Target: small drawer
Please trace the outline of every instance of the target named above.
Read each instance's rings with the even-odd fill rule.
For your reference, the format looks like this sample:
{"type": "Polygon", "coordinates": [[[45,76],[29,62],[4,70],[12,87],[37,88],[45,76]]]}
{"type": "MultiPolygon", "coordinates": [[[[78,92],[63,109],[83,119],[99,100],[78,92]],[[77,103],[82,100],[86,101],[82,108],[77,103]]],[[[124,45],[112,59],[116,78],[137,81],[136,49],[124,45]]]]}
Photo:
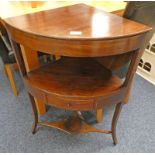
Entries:
{"type": "Polygon", "coordinates": [[[94,108],[94,100],[92,99],[84,100],[72,99],[68,99],[60,97],[59,97],[52,95],[53,96],[49,95],[47,97],[47,104],[54,106],[58,108],[60,108],[68,110],[78,110],[82,111],[89,110],[93,110],[94,108]]]}

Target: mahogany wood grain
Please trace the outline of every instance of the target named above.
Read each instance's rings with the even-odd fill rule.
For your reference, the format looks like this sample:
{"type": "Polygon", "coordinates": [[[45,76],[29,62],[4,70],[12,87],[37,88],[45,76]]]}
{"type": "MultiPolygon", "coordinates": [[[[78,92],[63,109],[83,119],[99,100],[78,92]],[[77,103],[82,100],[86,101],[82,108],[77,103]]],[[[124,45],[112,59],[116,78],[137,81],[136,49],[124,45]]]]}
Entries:
{"type": "Polygon", "coordinates": [[[35,36],[41,36],[48,37],[56,39],[90,39],[88,40],[97,39],[105,39],[118,38],[128,36],[133,36],[133,35],[146,32],[148,27],[142,24],[134,22],[135,21],[129,21],[128,19],[117,16],[96,8],[88,6],[84,4],[77,4],[71,6],[63,7],[49,10],[37,12],[38,13],[28,14],[24,15],[5,19],[6,23],[12,26],[16,29],[32,34],[35,36]],[[70,35],[70,31],[81,31],[82,33],[83,34],[77,36],[75,35],[70,35]]]}
{"type": "Polygon", "coordinates": [[[34,121],[32,127],[32,133],[35,134],[37,127],[38,121],[39,117],[38,119],[39,114],[37,108],[36,103],[33,96],[29,93],[28,93],[32,107],[33,114],[34,118],[34,121]]]}
{"type": "MultiPolygon", "coordinates": [[[[100,58],[100,63],[101,61],[103,65],[103,63],[107,65],[106,66],[107,68],[109,63],[110,64],[114,67],[116,67],[115,63],[116,64],[117,64],[118,67],[125,61],[122,61],[122,59],[125,60],[127,59],[123,59],[125,58],[121,56],[121,58],[120,56],[118,60],[118,56],[116,59],[114,55],[114,58],[111,57],[107,59],[108,58],[103,59],[105,58],[100,58]],[[121,63],[121,64],[119,63],[120,61],[121,63]]],[[[120,14],[118,15],[122,14],[123,10],[116,10],[118,11],[113,11],[112,13],[117,15],[120,14]]],[[[97,110],[97,117],[98,121],[101,121],[101,110],[99,110],[99,115],[97,110]]],[[[97,18],[99,17],[96,16],[96,20],[99,20],[97,18]]],[[[35,58],[33,53],[33,58],[37,59],[36,58],[36,56],[35,58]]],[[[32,61],[33,64],[36,64],[34,62],[36,61],[32,61]]],[[[31,57],[29,53],[29,55],[31,58],[32,56],[31,54],[31,57]]],[[[57,54],[56,57],[57,59],[57,54]]],[[[41,105],[43,105],[42,103],[41,105]]],[[[43,111],[45,111],[44,109],[43,111]]]]}
{"type": "MultiPolygon", "coordinates": [[[[38,52],[34,50],[30,50],[32,49],[25,46],[22,46],[21,44],[21,50],[25,66],[26,70],[26,72],[29,72],[39,67],[38,52]]],[[[46,112],[46,107],[44,102],[40,100],[37,99],[39,98],[35,98],[36,105],[38,110],[39,115],[44,115],[46,112]]]]}
{"type": "MultiPolygon", "coordinates": [[[[125,64],[127,64],[130,59],[129,54],[128,56],[128,52],[127,54],[115,56],[103,57],[99,58],[95,58],[98,62],[110,69],[113,70],[117,70],[115,69],[120,68],[120,66],[123,66],[123,62],[125,64]]],[[[102,118],[103,108],[99,109],[97,109],[96,112],[96,119],[98,123],[102,122],[102,118]]],[[[111,13],[119,16],[123,16],[124,10],[125,9],[120,9],[118,10],[112,11],[111,13]]],[[[125,98],[125,103],[128,103],[129,98],[131,89],[129,89],[126,97],[125,98]]]]}
{"type": "Polygon", "coordinates": [[[69,134],[87,133],[92,132],[103,133],[107,134],[111,134],[113,132],[109,130],[96,129],[98,128],[93,127],[90,125],[86,123],[78,117],[74,117],[70,118],[73,120],[68,119],[68,120],[57,121],[55,122],[39,122],[39,125],[41,125],[49,127],[53,127],[65,132],[69,134]],[[68,123],[72,123],[70,124],[68,126],[68,123]],[[74,125],[74,129],[73,127],[74,125]]]}
{"type": "Polygon", "coordinates": [[[38,55],[37,51],[33,50],[32,52],[32,49],[25,46],[23,47],[21,44],[21,49],[23,57],[24,63],[25,63],[26,71],[29,72],[39,67],[39,64],[38,55]],[[33,57],[33,61],[31,60],[33,57]]]}
{"type": "Polygon", "coordinates": [[[109,70],[105,68],[93,59],[91,58],[68,58],[64,57],[66,58],[62,58],[54,63],[46,65],[28,73],[24,80],[26,84],[28,91],[35,97],[39,99],[44,99],[44,101],[51,105],[61,108],[76,110],[88,110],[97,109],[96,100],[108,92],[110,93],[118,89],[122,85],[122,81],[116,77],[111,75],[113,74],[109,70]],[[44,78],[45,76],[46,74],[46,78],[44,78]]]}
{"type": "Polygon", "coordinates": [[[119,116],[123,105],[122,103],[118,103],[115,109],[115,111],[113,117],[111,126],[112,132],[112,136],[114,144],[115,146],[118,142],[116,134],[116,127],[119,116]]]}
{"type": "Polygon", "coordinates": [[[30,48],[33,46],[33,49],[37,51],[37,50],[47,52],[50,54],[65,56],[69,56],[84,57],[89,56],[89,57],[114,55],[123,53],[128,50],[129,51],[137,49],[140,42],[140,36],[136,36],[136,34],[142,34],[149,30],[147,26],[135,22],[103,11],[83,4],[79,4],[71,6],[64,7],[51,10],[43,11],[36,13],[5,19],[5,25],[8,27],[12,37],[15,41],[26,46],[30,48]],[[83,34],[79,35],[70,35],[70,31],[79,31],[83,34]],[[114,48],[111,49],[112,43],[114,48]],[[130,36],[134,36],[132,40],[130,36]],[[44,40],[46,41],[46,45],[44,44],[44,40]],[[17,21],[24,21],[20,23],[17,21]],[[59,17],[63,16],[63,18],[59,17]],[[82,41],[85,40],[85,42],[82,41]]]}
{"type": "MultiPolygon", "coordinates": [[[[26,87],[31,96],[30,95],[33,110],[34,110],[35,121],[33,131],[35,131],[38,123],[44,125],[49,126],[68,131],[62,123],[55,124],[38,121],[38,111],[34,101],[34,97],[50,105],[60,108],[77,111],[98,109],[111,104],[117,104],[112,123],[111,131],[104,131],[112,134],[114,143],[115,145],[117,143],[116,132],[116,126],[121,107],[129,88],[143,51],[143,46],[146,40],[148,32],[152,29],[146,26],[105,12],[82,4],[70,6],[17,17],[11,18],[4,20],[4,23],[10,35],[20,67],[26,87]],[[19,48],[19,43],[32,51],[28,53],[35,51],[42,51],[51,54],[57,54],[63,56],[61,59],[55,62],[41,67],[39,66],[29,71],[26,71],[26,65],[24,62],[24,56],[19,48]],[[98,57],[105,57],[114,56],[119,57],[124,54],[127,54],[130,59],[130,63],[128,72],[124,81],[113,75],[111,70],[94,59],[98,57]],[[70,31],[82,31],[81,35],[75,36],[70,35],[70,31]],[[17,24],[17,21],[23,21],[23,24],[17,24]]],[[[78,132],[90,131],[85,124],[84,129],[83,129],[78,115],[75,119],[77,124],[73,123],[69,123],[69,131],[73,131],[78,128],[78,132]]],[[[26,49],[25,52],[29,52],[26,49]]],[[[30,56],[26,57],[29,59],[30,56]]]]}
{"type": "Polygon", "coordinates": [[[29,48],[32,48],[33,45],[33,50],[37,51],[37,50],[54,55],[68,56],[79,57],[94,57],[109,56],[123,54],[130,51],[135,50],[137,49],[142,39],[145,32],[140,35],[131,37],[129,37],[114,39],[86,40],[77,40],[73,39],[68,40],[62,39],[55,39],[46,37],[38,36],[40,37],[35,36],[32,34],[28,34],[26,33],[13,28],[6,24],[6,25],[9,29],[11,33],[11,37],[17,42],[19,42],[29,48]],[[110,47],[113,45],[113,48],[110,47]]]}
{"type": "MultiPolygon", "coordinates": [[[[23,46],[16,43],[11,39],[11,42],[13,49],[15,52],[16,59],[22,76],[25,76],[27,73],[28,72],[32,70],[37,67],[39,67],[39,63],[37,59],[37,55],[35,50],[31,55],[30,51],[31,50],[26,47],[24,48],[23,46]],[[32,62],[32,58],[31,60],[32,57],[35,61],[32,62]]],[[[45,103],[40,100],[39,100],[35,98],[34,100],[36,103],[36,105],[38,112],[39,115],[44,115],[46,112],[46,108],[45,103]]],[[[32,95],[30,98],[31,102],[32,100],[32,95]]]]}

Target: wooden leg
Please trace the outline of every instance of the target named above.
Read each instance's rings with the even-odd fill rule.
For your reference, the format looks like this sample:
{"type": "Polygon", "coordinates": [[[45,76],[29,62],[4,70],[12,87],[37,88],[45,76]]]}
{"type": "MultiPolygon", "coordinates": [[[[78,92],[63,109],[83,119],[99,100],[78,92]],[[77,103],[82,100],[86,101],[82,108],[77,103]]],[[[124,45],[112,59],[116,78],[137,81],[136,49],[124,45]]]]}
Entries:
{"type": "Polygon", "coordinates": [[[9,64],[5,64],[4,66],[6,73],[8,76],[10,83],[14,96],[17,96],[17,91],[14,79],[11,69],[9,64]]]}
{"type": "Polygon", "coordinates": [[[111,129],[112,131],[112,136],[114,145],[116,145],[118,142],[116,134],[116,127],[119,116],[122,108],[123,103],[122,105],[122,103],[118,103],[116,106],[112,121],[111,129]]]}
{"type": "Polygon", "coordinates": [[[8,77],[7,70],[6,69],[6,65],[4,63],[3,68],[4,66],[4,71],[7,77],[8,77]]]}
{"type": "Polygon", "coordinates": [[[126,96],[125,95],[124,103],[127,104],[129,100],[130,94],[130,89],[129,89],[126,96]]]}
{"type": "Polygon", "coordinates": [[[97,109],[96,114],[96,118],[98,123],[101,123],[102,121],[102,117],[103,109],[97,109]]]}
{"type": "Polygon", "coordinates": [[[127,104],[129,100],[131,90],[133,83],[133,79],[130,85],[127,93],[124,100],[124,103],[127,104]]]}
{"type": "MultiPolygon", "coordinates": [[[[29,72],[39,67],[39,64],[38,55],[37,51],[32,50],[27,47],[25,47],[21,45],[21,49],[24,62],[25,66],[27,72],[29,72]],[[32,60],[33,57],[33,62],[32,60]]],[[[36,104],[38,111],[39,115],[41,115],[45,114],[46,110],[45,104],[44,102],[37,99],[35,99],[36,104]]]]}
{"type": "Polygon", "coordinates": [[[35,98],[34,98],[37,110],[40,116],[45,114],[46,112],[46,106],[44,102],[35,98]]]}
{"type": "Polygon", "coordinates": [[[36,132],[38,121],[38,113],[36,105],[34,98],[31,94],[29,94],[30,100],[32,107],[33,112],[34,116],[33,114],[34,118],[34,121],[32,127],[32,134],[35,134],[36,132]]]}

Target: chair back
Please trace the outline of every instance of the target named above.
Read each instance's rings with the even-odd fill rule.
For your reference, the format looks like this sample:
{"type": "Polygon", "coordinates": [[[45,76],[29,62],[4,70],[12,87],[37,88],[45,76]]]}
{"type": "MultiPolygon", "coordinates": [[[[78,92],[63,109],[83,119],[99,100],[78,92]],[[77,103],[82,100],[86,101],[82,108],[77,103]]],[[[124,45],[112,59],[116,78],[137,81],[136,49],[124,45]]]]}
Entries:
{"type": "MultiPolygon", "coordinates": [[[[148,41],[149,41],[155,32],[155,1],[132,1],[128,2],[128,3],[124,12],[123,17],[140,23],[147,25],[151,27],[152,27],[152,29],[149,34],[148,41]]],[[[146,46],[148,43],[147,41],[146,46]]]]}
{"type": "Polygon", "coordinates": [[[1,36],[0,37],[0,56],[4,64],[8,64],[12,62],[10,62],[9,51],[5,45],[1,36]]]}
{"type": "Polygon", "coordinates": [[[0,56],[2,59],[3,63],[11,63],[15,61],[14,59],[13,52],[11,46],[10,40],[9,40],[7,32],[5,28],[1,22],[0,20],[0,56]]]}
{"type": "Polygon", "coordinates": [[[6,45],[10,51],[11,49],[11,44],[9,39],[8,34],[6,30],[1,21],[1,18],[0,20],[0,32],[1,36],[5,39],[3,39],[4,43],[6,43],[9,45],[6,45]]]}

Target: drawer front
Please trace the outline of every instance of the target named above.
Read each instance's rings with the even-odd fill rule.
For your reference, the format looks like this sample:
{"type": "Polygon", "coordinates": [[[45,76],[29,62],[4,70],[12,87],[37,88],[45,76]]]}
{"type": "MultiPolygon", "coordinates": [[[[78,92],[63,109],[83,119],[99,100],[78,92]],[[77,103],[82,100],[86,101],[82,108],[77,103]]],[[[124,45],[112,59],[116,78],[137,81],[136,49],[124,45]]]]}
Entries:
{"type": "Polygon", "coordinates": [[[48,105],[50,105],[55,106],[55,107],[64,109],[69,110],[78,110],[82,111],[89,110],[93,110],[94,108],[94,100],[92,99],[85,100],[71,99],[67,99],[65,98],[52,95],[51,97],[51,95],[47,95],[47,101],[48,105]]]}

